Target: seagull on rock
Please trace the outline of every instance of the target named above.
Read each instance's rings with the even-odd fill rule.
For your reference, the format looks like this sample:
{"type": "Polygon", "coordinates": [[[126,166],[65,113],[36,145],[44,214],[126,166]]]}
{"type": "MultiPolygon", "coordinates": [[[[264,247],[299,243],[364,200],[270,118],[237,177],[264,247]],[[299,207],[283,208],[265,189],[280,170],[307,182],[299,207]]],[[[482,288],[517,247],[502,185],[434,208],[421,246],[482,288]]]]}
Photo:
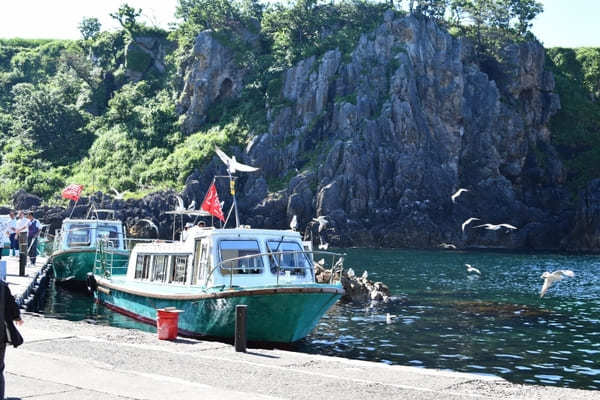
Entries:
{"type": "Polygon", "coordinates": [[[481,274],[480,270],[476,268],[469,264],[465,264],[465,265],[467,268],[467,273],[469,273],[473,272],[478,274],[481,275],[481,274]]]}
{"type": "Polygon", "coordinates": [[[543,286],[540,292],[540,298],[543,297],[546,292],[554,283],[559,281],[567,277],[574,277],[575,275],[573,271],[569,270],[558,270],[551,273],[549,272],[544,272],[541,277],[544,281],[543,286]]]}
{"type": "Polygon", "coordinates": [[[463,227],[462,228],[463,233],[467,225],[474,221],[479,220],[481,220],[478,218],[472,217],[464,221],[461,227],[463,227]]]}
{"type": "Polygon", "coordinates": [[[297,216],[295,215],[294,214],[290,223],[290,228],[292,231],[296,231],[298,226],[297,216]]]}
{"type": "Polygon", "coordinates": [[[175,211],[184,211],[185,209],[184,202],[181,196],[177,195],[175,195],[175,196],[177,200],[177,205],[175,209],[175,211]]]}
{"type": "Polygon", "coordinates": [[[512,225],[506,223],[494,225],[494,224],[493,224],[488,223],[480,225],[474,227],[478,228],[482,227],[486,229],[496,231],[503,227],[507,229],[513,230],[518,229],[518,228],[512,225]]]}
{"type": "Polygon", "coordinates": [[[459,187],[458,191],[451,195],[451,199],[454,204],[456,202],[456,198],[460,196],[463,192],[467,192],[469,191],[468,189],[460,188],[459,187]]]}
{"type": "Polygon", "coordinates": [[[196,205],[196,201],[194,200],[188,205],[187,210],[194,210],[196,205]]]}
{"type": "Polygon", "coordinates": [[[254,167],[247,165],[241,163],[236,160],[235,156],[230,157],[225,154],[219,147],[215,146],[215,151],[218,156],[227,167],[228,174],[233,174],[238,171],[245,172],[253,172],[258,170],[259,168],[254,167]]]}

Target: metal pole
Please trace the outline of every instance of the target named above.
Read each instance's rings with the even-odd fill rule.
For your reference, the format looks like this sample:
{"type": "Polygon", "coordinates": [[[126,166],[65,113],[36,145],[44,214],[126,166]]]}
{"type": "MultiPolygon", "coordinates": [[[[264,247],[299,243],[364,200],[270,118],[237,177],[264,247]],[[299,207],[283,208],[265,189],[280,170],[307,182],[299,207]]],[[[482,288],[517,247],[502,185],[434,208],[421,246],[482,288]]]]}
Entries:
{"type": "Polygon", "coordinates": [[[234,343],[236,352],[246,352],[247,346],[247,305],[236,305],[235,335],[235,341],[234,343]]]}

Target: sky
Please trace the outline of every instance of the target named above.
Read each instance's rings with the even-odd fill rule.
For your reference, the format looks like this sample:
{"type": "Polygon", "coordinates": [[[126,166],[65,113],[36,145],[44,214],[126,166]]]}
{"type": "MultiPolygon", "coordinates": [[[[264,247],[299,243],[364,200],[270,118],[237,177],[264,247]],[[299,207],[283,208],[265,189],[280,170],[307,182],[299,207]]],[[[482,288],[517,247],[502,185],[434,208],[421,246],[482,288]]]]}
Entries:
{"type": "MultiPolygon", "coordinates": [[[[118,29],[118,23],[110,17],[108,13],[115,12],[124,1],[136,8],[141,8],[143,12],[141,20],[149,24],[167,28],[169,23],[176,21],[173,16],[177,0],[0,0],[0,38],[10,38],[14,37],[33,38],[79,39],[80,35],[78,27],[83,17],[98,17],[104,30],[118,29]]],[[[544,6],[544,12],[534,20],[533,31],[546,47],[576,47],[589,46],[600,47],[600,0],[541,0],[544,6]]]]}

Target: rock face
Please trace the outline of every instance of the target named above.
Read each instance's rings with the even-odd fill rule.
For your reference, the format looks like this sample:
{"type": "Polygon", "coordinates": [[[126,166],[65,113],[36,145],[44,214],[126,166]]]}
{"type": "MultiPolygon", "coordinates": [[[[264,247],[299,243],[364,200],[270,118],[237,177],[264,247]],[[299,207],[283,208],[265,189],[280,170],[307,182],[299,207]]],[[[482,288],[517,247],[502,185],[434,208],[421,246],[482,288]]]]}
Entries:
{"type": "Polygon", "coordinates": [[[144,77],[152,73],[161,74],[165,72],[165,68],[164,59],[168,49],[174,45],[164,38],[156,36],[140,36],[129,42],[125,50],[125,73],[128,78],[133,81],[138,81],[144,77]]]}
{"type": "Polygon", "coordinates": [[[21,189],[21,190],[17,191],[13,196],[13,203],[16,210],[25,210],[23,211],[29,210],[34,207],[38,206],[42,203],[42,199],[35,195],[28,193],[21,189]]]}
{"type": "Polygon", "coordinates": [[[326,215],[330,218],[329,239],[336,244],[411,247],[434,247],[443,241],[471,247],[534,248],[559,248],[561,236],[570,230],[567,194],[562,185],[566,176],[549,139],[548,121],[560,106],[552,74],[544,69],[544,48],[536,43],[512,44],[503,49],[503,64],[478,65],[470,42],[452,37],[433,23],[410,17],[395,19],[388,13],[385,23],[373,32],[363,35],[351,55],[345,56],[336,50],[329,51],[318,60],[312,56],[284,73],[282,91],[285,105],[269,110],[269,131],[255,138],[241,158],[261,168],[260,173],[249,175],[242,192],[262,194],[241,200],[247,222],[256,226],[286,227],[293,214],[297,215],[302,229],[315,215],[326,215]],[[460,224],[469,217],[479,217],[482,223],[509,223],[520,228],[515,233],[469,228],[462,232],[460,224]],[[267,193],[265,183],[284,181],[285,188],[275,193],[267,193]],[[470,189],[453,203],[449,196],[461,187],[470,189]]]}
{"type": "Polygon", "coordinates": [[[567,237],[565,237],[562,244],[564,249],[575,251],[598,251],[600,248],[600,178],[590,182],[586,188],[579,193],[579,199],[574,219],[574,227],[567,237]]]}
{"type": "Polygon", "coordinates": [[[244,73],[238,69],[233,50],[222,45],[218,40],[214,38],[210,31],[205,31],[198,35],[195,42],[192,55],[187,61],[187,67],[185,71],[184,86],[177,105],[177,112],[185,116],[182,127],[185,132],[194,132],[206,119],[206,112],[211,104],[228,98],[237,96],[241,91],[244,73]]]}

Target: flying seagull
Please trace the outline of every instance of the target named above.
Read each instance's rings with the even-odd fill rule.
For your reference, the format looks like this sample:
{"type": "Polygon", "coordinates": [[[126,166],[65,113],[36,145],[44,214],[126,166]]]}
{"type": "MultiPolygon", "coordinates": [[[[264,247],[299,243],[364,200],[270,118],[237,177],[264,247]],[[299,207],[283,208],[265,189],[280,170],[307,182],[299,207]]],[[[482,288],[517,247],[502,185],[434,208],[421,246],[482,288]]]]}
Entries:
{"type": "Polygon", "coordinates": [[[459,188],[457,192],[455,192],[452,196],[451,194],[451,199],[454,204],[455,202],[457,197],[459,197],[463,192],[467,192],[470,190],[467,190],[469,189],[459,188]]]}
{"type": "Polygon", "coordinates": [[[478,274],[481,275],[481,274],[480,270],[476,268],[469,264],[465,264],[465,265],[467,268],[467,273],[469,273],[473,272],[478,274]]]}
{"type": "Polygon", "coordinates": [[[290,223],[290,227],[292,231],[296,231],[297,227],[298,227],[297,216],[295,215],[294,214],[290,223]]]}
{"type": "Polygon", "coordinates": [[[158,227],[152,220],[148,219],[140,219],[139,222],[146,222],[149,226],[155,230],[158,235],[159,233],[159,229],[158,227]]]}
{"type": "Polygon", "coordinates": [[[227,167],[228,174],[233,174],[238,171],[245,172],[253,172],[258,170],[259,168],[254,167],[240,163],[236,160],[235,156],[230,157],[225,154],[219,147],[215,146],[215,150],[218,156],[227,167]]]}
{"type": "Polygon", "coordinates": [[[456,246],[453,244],[446,243],[442,243],[437,247],[440,247],[446,249],[456,249],[456,246]]]}
{"type": "Polygon", "coordinates": [[[322,232],[327,226],[329,222],[326,218],[325,216],[320,216],[316,218],[313,218],[313,221],[318,222],[319,224],[318,232],[322,232]]]}
{"type": "Polygon", "coordinates": [[[326,243],[322,243],[318,245],[318,248],[321,250],[328,250],[329,244],[330,243],[324,242],[326,243]]]}
{"type": "Polygon", "coordinates": [[[118,192],[115,188],[111,187],[111,189],[115,194],[115,199],[122,199],[124,198],[124,194],[128,192],[129,191],[118,192]]]}
{"type": "Polygon", "coordinates": [[[496,225],[488,223],[480,225],[474,227],[478,228],[482,227],[486,229],[495,231],[498,230],[503,227],[512,230],[518,229],[518,228],[512,225],[508,224],[505,223],[496,225]]]}
{"type": "Polygon", "coordinates": [[[464,221],[461,227],[462,227],[462,231],[464,232],[466,226],[472,222],[477,220],[481,220],[478,218],[472,217],[464,221]]]}
{"type": "Polygon", "coordinates": [[[569,270],[558,270],[551,273],[549,272],[544,272],[541,277],[544,281],[543,286],[540,292],[540,298],[543,297],[546,292],[554,283],[559,281],[567,277],[574,277],[575,275],[573,271],[569,270]]]}

